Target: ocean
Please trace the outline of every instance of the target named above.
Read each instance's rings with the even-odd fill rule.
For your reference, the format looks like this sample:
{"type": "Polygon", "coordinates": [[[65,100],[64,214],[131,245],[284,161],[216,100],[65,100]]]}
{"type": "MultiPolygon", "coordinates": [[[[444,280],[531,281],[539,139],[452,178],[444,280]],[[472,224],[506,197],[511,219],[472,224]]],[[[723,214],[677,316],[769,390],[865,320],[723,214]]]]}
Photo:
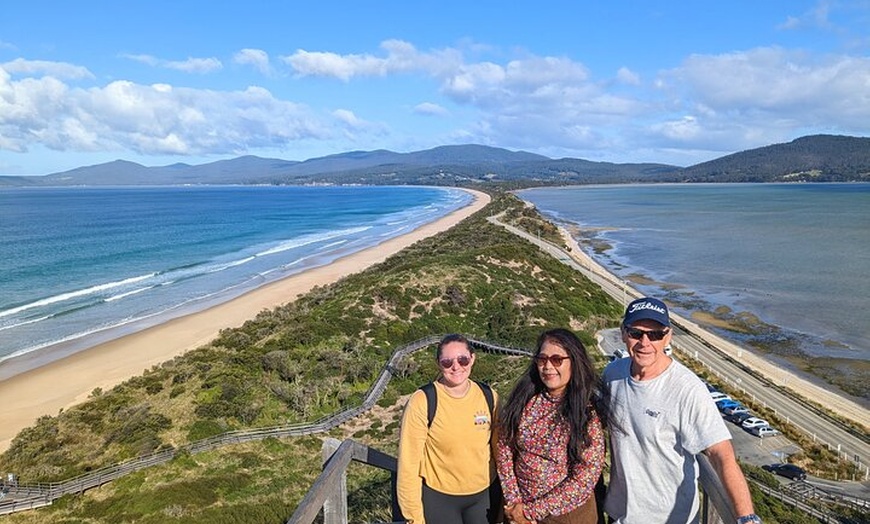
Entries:
{"type": "MultiPolygon", "coordinates": [[[[606,248],[589,252],[598,262],[645,294],[664,297],[672,302],[676,311],[688,317],[697,310],[712,312],[721,307],[735,313],[747,312],[775,329],[753,341],[772,346],[784,339],[810,358],[830,358],[853,362],[870,360],[870,277],[870,184],[677,184],[659,185],[584,186],[519,190],[518,197],[535,205],[540,212],[558,224],[580,228],[606,248]]],[[[721,335],[743,344],[753,336],[713,329],[721,335]]]]}
{"type": "Polygon", "coordinates": [[[63,346],[67,353],[231,299],[256,287],[321,265],[411,231],[471,202],[472,196],[462,190],[424,187],[303,187],[197,186],[193,187],[37,188],[0,189],[0,380],[4,361],[42,349],[63,346]]]}

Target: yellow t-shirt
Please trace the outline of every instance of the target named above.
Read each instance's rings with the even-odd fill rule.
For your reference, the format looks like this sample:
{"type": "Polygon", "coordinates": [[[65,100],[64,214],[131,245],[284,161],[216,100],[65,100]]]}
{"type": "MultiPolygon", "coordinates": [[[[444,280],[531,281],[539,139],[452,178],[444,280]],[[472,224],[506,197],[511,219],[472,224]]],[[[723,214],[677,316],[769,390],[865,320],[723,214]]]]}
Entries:
{"type": "MultiPolygon", "coordinates": [[[[492,422],[484,393],[479,386],[473,383],[463,398],[455,398],[446,393],[442,384],[435,382],[437,407],[431,427],[427,428],[427,400],[424,392],[420,390],[414,392],[406,405],[402,421],[399,446],[397,489],[398,501],[404,517],[418,524],[424,524],[422,500],[422,485],[424,481],[428,487],[441,493],[452,495],[471,495],[487,489],[495,477],[495,468],[490,441],[492,422]]],[[[497,406],[497,396],[493,390],[494,402],[497,406]]]]}

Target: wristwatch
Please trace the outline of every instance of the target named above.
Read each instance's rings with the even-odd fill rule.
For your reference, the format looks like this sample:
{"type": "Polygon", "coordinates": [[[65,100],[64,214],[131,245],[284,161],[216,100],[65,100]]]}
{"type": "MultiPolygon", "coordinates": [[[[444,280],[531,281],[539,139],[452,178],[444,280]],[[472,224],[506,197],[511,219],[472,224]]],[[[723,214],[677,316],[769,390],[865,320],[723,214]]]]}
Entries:
{"type": "Polygon", "coordinates": [[[737,518],[737,524],[762,524],[762,520],[755,513],[747,515],[737,518]]]}

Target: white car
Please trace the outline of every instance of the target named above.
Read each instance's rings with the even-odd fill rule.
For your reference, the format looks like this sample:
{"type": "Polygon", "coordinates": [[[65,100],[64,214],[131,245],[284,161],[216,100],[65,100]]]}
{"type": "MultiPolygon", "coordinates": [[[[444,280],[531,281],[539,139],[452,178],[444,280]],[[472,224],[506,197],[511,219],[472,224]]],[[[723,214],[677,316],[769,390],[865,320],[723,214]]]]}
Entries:
{"type": "Polygon", "coordinates": [[[730,399],[732,398],[728,395],[719,391],[711,391],[710,394],[714,402],[725,399],[730,399]]]}
{"type": "Polygon", "coordinates": [[[769,423],[763,419],[755,417],[750,417],[744,421],[741,425],[744,429],[750,430],[751,429],[765,426],[769,427],[769,423]]]}

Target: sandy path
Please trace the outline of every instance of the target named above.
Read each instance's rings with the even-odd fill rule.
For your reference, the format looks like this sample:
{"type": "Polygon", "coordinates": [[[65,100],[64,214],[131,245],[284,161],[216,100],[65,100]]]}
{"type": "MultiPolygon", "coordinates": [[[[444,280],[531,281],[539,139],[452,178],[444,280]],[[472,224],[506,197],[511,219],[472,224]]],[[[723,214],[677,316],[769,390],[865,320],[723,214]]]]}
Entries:
{"type": "Polygon", "coordinates": [[[379,245],[342,258],[326,266],[315,268],[257,289],[230,301],[93,347],[37,368],[0,381],[0,452],[7,450],[12,439],[23,429],[32,425],[40,416],[57,414],[60,410],[84,401],[96,387],[106,390],[159,364],[207,343],[216,337],[221,329],[239,326],[260,312],[290,302],[315,287],[332,283],[350,274],[358,272],[380,262],[420,240],[448,229],[482,208],[490,201],[490,195],[476,191],[470,191],[475,197],[474,203],[405,235],[391,239],[379,245]]]}

